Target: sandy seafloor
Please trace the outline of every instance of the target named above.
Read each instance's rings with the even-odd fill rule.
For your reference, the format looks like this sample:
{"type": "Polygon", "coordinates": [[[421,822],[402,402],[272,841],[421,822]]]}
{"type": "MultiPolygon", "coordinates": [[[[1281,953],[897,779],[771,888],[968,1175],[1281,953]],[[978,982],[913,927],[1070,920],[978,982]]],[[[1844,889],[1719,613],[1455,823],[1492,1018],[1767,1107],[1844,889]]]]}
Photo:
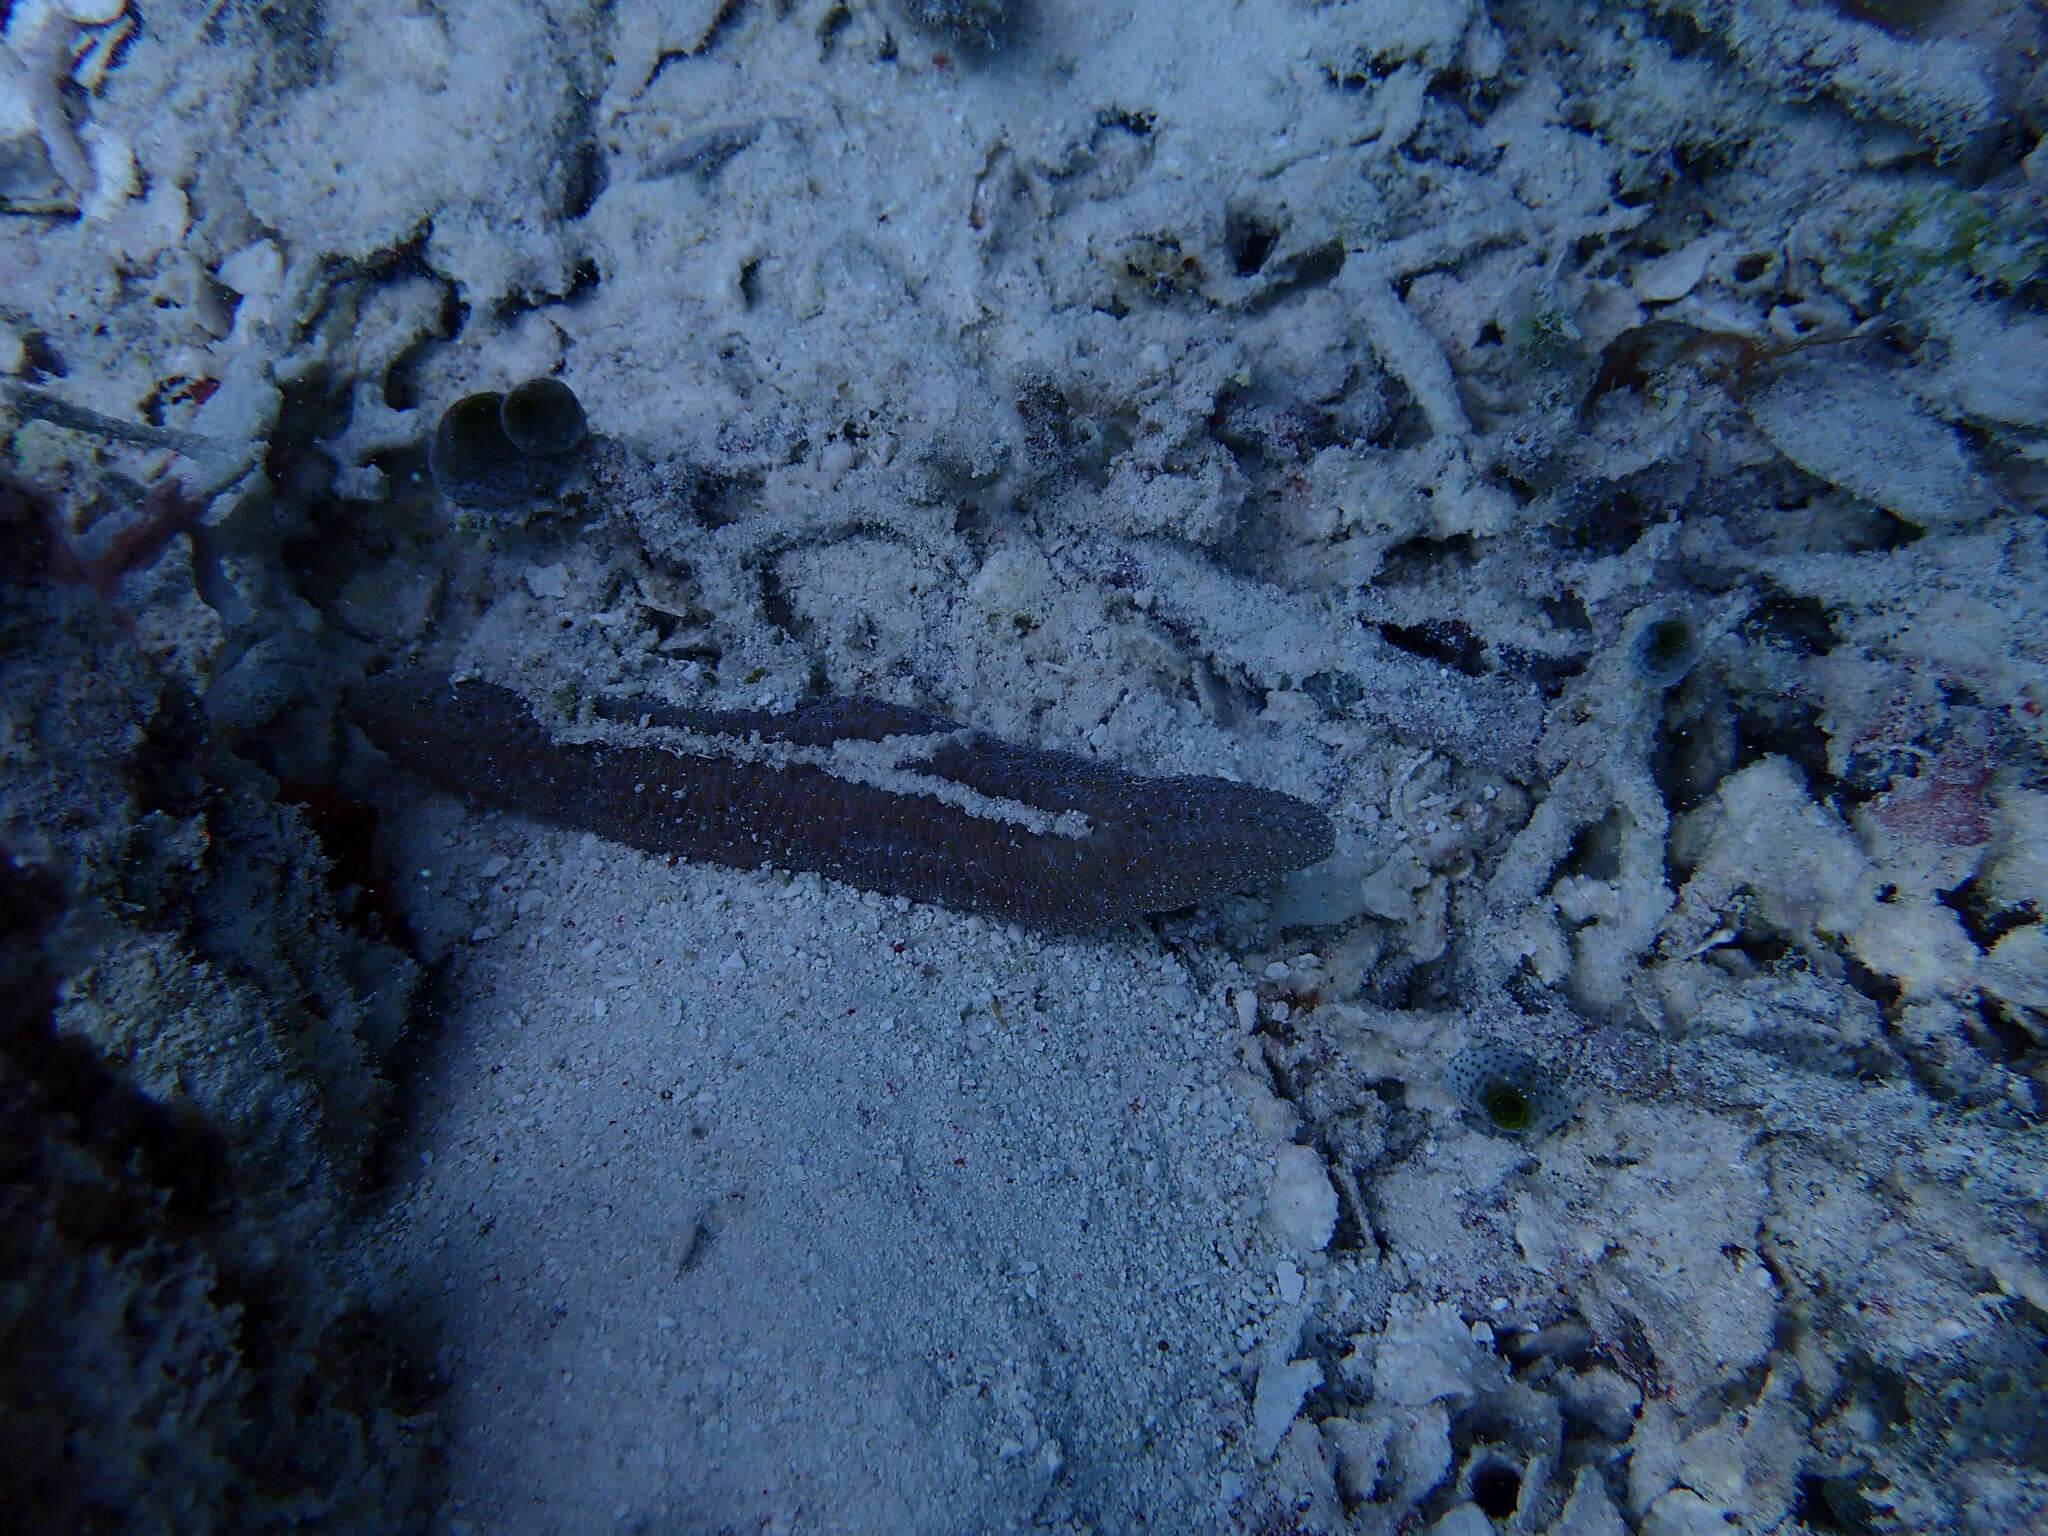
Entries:
{"type": "Polygon", "coordinates": [[[2041,8],[1998,0],[1495,0],[965,0],[12,0],[0,55],[0,536],[0,984],[0,1501],[27,1530],[574,1532],[1997,1533],[2047,1529],[2048,551],[2048,93],[2041,8]],[[602,700],[759,707],[861,692],[1142,772],[1222,774],[1308,799],[1338,828],[1327,865],[1106,935],[1039,933],[786,872],[690,865],[447,798],[393,769],[338,717],[349,683],[394,660],[514,687],[565,730],[602,700]],[[453,400],[552,373],[578,393],[593,436],[539,492],[485,509],[425,449],[453,400]],[[1488,1119],[1489,1086],[1532,1108],[1526,1129],[1488,1119]]]}

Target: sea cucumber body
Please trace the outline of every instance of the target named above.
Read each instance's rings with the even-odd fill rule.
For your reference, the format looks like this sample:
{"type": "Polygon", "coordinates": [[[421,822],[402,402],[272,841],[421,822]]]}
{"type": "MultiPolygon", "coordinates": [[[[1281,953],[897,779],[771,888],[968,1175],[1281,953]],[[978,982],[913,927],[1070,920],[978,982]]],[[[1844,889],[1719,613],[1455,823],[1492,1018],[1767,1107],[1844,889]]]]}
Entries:
{"type": "Polygon", "coordinates": [[[1329,856],[1331,824],[1315,807],[1277,792],[1206,777],[1149,778],[1076,756],[1005,743],[933,715],[865,699],[824,699],[786,713],[686,711],[658,717],[687,736],[655,742],[557,740],[514,692],[476,681],[445,685],[403,670],[374,678],[353,696],[350,713],[374,745],[421,776],[468,801],[543,818],[651,852],[745,868],[767,864],[820,873],[856,886],[1058,930],[1097,929],[1194,903],[1329,856]],[[883,743],[891,762],[886,783],[846,776],[829,762],[806,760],[843,743],[883,743]]]}

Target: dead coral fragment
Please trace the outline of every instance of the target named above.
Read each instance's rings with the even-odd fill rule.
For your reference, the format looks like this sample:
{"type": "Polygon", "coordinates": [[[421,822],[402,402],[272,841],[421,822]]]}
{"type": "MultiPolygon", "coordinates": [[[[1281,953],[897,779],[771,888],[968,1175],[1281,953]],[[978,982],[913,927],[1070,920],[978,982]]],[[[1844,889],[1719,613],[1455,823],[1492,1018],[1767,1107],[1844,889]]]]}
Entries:
{"type": "Polygon", "coordinates": [[[1999,509],[1992,487],[1979,476],[1962,439],[1949,425],[1921,411],[1905,384],[1895,376],[1869,368],[1846,366],[1807,366],[1786,374],[1749,404],[1750,415],[1763,435],[1796,467],[1923,529],[1975,525],[1999,509]]]}
{"type": "Polygon", "coordinates": [[[134,25],[121,19],[125,6],[117,0],[20,0],[4,13],[4,29],[0,29],[0,205],[12,212],[85,212],[89,217],[108,213],[132,191],[133,161],[122,141],[81,133],[73,119],[70,93],[79,86],[90,92],[103,75],[110,52],[134,25]],[[100,34],[97,45],[80,49],[82,30],[119,21],[123,25],[100,34]],[[40,141],[41,156],[35,155],[29,139],[40,141]]]}
{"type": "Polygon", "coordinates": [[[1549,1134],[1571,1117],[1576,1107],[1566,1076],[1523,1051],[1487,1038],[1471,1045],[1454,1056],[1445,1071],[1444,1083],[1470,1111],[1496,1133],[1533,1139],[1549,1134]]]}

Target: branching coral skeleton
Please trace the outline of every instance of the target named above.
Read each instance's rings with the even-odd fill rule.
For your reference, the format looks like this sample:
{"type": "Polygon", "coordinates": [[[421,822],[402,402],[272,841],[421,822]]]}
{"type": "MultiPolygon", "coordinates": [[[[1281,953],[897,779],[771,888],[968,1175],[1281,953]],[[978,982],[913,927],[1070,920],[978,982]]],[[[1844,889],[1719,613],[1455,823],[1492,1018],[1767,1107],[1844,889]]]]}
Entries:
{"type": "Polygon", "coordinates": [[[110,138],[97,138],[74,125],[61,88],[77,68],[79,35],[87,28],[119,22],[125,9],[124,0],[22,0],[12,8],[0,46],[0,130],[33,127],[54,172],[64,185],[78,210],[90,214],[103,211],[108,198],[118,203],[132,190],[134,166],[126,146],[110,138]]]}
{"type": "Polygon", "coordinates": [[[109,416],[30,387],[0,387],[0,404],[9,414],[120,442],[166,450],[198,466],[196,477],[165,472],[145,492],[133,516],[103,534],[99,524],[77,534],[59,526],[50,530],[58,549],[58,572],[107,593],[124,574],[148,565],[175,534],[188,531],[202,518],[215,497],[243,479],[262,462],[262,445],[236,445],[198,434],[109,416]]]}

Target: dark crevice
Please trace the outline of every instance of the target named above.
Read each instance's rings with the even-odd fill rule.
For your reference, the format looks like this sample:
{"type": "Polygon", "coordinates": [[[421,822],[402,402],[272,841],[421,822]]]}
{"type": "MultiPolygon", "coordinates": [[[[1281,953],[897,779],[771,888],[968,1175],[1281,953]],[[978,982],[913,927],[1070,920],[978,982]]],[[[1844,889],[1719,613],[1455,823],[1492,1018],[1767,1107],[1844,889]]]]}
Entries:
{"type": "Polygon", "coordinates": [[[189,688],[173,679],[165,678],[156,711],[146,725],[143,740],[125,761],[126,775],[138,810],[182,819],[203,811],[210,793],[206,778],[209,747],[206,707],[189,688]]]}
{"type": "Polygon", "coordinates": [[[1375,626],[1382,637],[1400,650],[1441,664],[1469,677],[1486,676],[1485,643],[1467,626],[1459,620],[1430,620],[1413,626],[1382,622],[1375,626]]]}
{"type": "Polygon", "coordinates": [[[746,0],[725,0],[696,46],[691,49],[672,49],[660,54],[641,89],[642,94],[651,88],[672,64],[706,56],[720,44],[734,27],[746,6],[746,0]]]}
{"type": "Polygon", "coordinates": [[[1902,985],[1891,977],[1876,972],[1850,952],[1843,950],[1841,956],[1844,967],[1844,979],[1857,991],[1877,1004],[1880,1010],[1888,1014],[1898,1003],[1902,995],[1902,985]]]}
{"type": "Polygon", "coordinates": [[[1501,674],[1525,679],[1536,684],[1546,698],[1556,698],[1570,680],[1582,674],[1590,658],[1584,654],[1560,654],[1530,650],[1516,646],[1498,643],[1492,648],[1495,660],[1501,674]]]}
{"type": "Polygon", "coordinates": [[[1278,242],[1281,233],[1276,226],[1252,213],[1231,209],[1226,214],[1224,225],[1224,240],[1236,274],[1241,277],[1255,276],[1261,271],[1278,242]]]}
{"type": "Polygon", "coordinates": [[[1937,899],[1954,912],[1976,946],[1987,951],[2008,934],[2040,920],[2041,915],[2031,900],[2009,905],[1996,904],[1984,887],[1981,877],[1975,876],[1957,886],[1937,893],[1937,899]]]}
{"type": "Polygon", "coordinates": [[[1382,557],[1378,585],[1397,586],[1418,584],[1445,569],[1467,569],[1471,564],[1475,546],[1470,535],[1460,533],[1441,539],[1425,535],[1416,536],[1391,546],[1382,557]]]}
{"type": "Polygon", "coordinates": [[[26,382],[33,384],[67,376],[69,369],[47,334],[39,330],[31,330],[22,335],[20,375],[26,382]]]}
{"type": "Polygon", "coordinates": [[[1742,636],[1751,643],[1778,646],[1806,656],[1826,656],[1839,644],[1840,636],[1825,605],[1813,597],[1772,588],[1754,605],[1741,626],[1742,636]]]}
{"type": "Polygon", "coordinates": [[[829,60],[837,48],[840,35],[852,21],[852,14],[848,6],[842,3],[835,3],[826,12],[819,22],[816,31],[821,58],[829,60]]]}
{"type": "Polygon", "coordinates": [[[766,563],[759,570],[762,613],[771,625],[804,652],[809,661],[807,685],[814,695],[825,695],[831,692],[829,676],[822,657],[822,647],[811,622],[796,609],[773,563],[766,563]]]}
{"type": "Polygon", "coordinates": [[[338,383],[320,369],[284,389],[276,425],[271,434],[263,465],[280,502],[301,507],[327,499],[336,471],[332,459],[316,445],[344,433],[352,416],[352,396],[345,383],[338,383]]]}
{"type": "Polygon", "coordinates": [[[1716,676],[1696,674],[1668,696],[1651,751],[1650,768],[1668,810],[1675,815],[1696,808],[1710,796],[1732,768],[1737,756],[1737,723],[1723,683],[1716,676]]]}
{"type": "Polygon", "coordinates": [[[1434,437],[1434,429],[1425,413],[1405,385],[1390,380],[1385,412],[1381,424],[1363,437],[1363,445],[1380,449],[1395,450],[1419,447],[1434,437]]]}
{"type": "Polygon", "coordinates": [[[1744,927],[1727,946],[1747,958],[1759,971],[1771,971],[1787,962],[1794,953],[1793,945],[1787,937],[1772,930],[1744,927]]]}
{"type": "Polygon", "coordinates": [[[701,186],[709,187],[735,158],[758,141],[762,130],[760,123],[715,127],[689,136],[651,157],[639,178],[645,182],[687,175],[694,176],[701,186]]]}
{"type": "Polygon", "coordinates": [[[593,134],[584,137],[568,150],[560,171],[559,217],[569,221],[585,217],[608,184],[609,178],[608,158],[599,140],[593,134]]]}
{"type": "Polygon", "coordinates": [[[554,305],[574,305],[596,291],[601,284],[601,274],[595,260],[585,257],[572,269],[568,286],[561,292],[519,290],[507,295],[494,306],[492,314],[497,323],[503,325],[526,313],[554,305]]]}
{"type": "Polygon", "coordinates": [[[1843,788],[1828,767],[1828,738],[1820,723],[1820,707],[1791,697],[1751,695],[1738,703],[1736,717],[1736,752],[1729,771],[1736,772],[1769,756],[1784,757],[1804,773],[1810,793],[1817,799],[1832,799],[1843,788]]]}
{"type": "Polygon", "coordinates": [[[1242,306],[1247,313],[1262,313],[1275,307],[1297,293],[1328,285],[1340,274],[1347,255],[1340,241],[1332,241],[1290,255],[1273,262],[1269,282],[1242,306]]]}
{"type": "Polygon", "coordinates": [[[422,337],[397,357],[386,372],[382,389],[384,403],[393,410],[410,410],[420,405],[423,398],[416,379],[421,366],[436,345],[459,334],[469,309],[460,299],[454,284],[442,279],[442,302],[434,323],[422,337]]]}
{"type": "Polygon", "coordinates": [[[1846,15],[1871,24],[1896,36],[1910,38],[1922,32],[1955,6],[1955,0],[1833,0],[1835,7],[1846,15]]]}
{"type": "Polygon", "coordinates": [[[1802,1472],[1797,1478],[1792,1517],[1807,1529],[1817,1533],[1842,1533],[1846,1536],[1864,1536],[1875,1529],[1867,1517],[1871,1512],[1868,1505],[1845,1479],[1824,1477],[1813,1472],[1802,1472]]]}
{"type": "Polygon", "coordinates": [[[1657,518],[1657,514],[1622,485],[1594,485],[1569,497],[1554,525],[1554,537],[1559,546],[1574,553],[1597,557],[1619,555],[1633,547],[1657,518]]]}
{"type": "Polygon", "coordinates": [[[1302,680],[1301,689],[1330,718],[1343,718],[1366,696],[1367,690],[1362,682],[1349,674],[1325,671],[1313,674],[1302,680]]]}
{"type": "Polygon", "coordinates": [[[1726,141],[1716,140],[1688,141],[1674,145],[1670,153],[1670,160],[1679,182],[1699,187],[1725,174],[1739,165],[1747,149],[1747,140],[1738,137],[1726,141]]]}
{"type": "Polygon", "coordinates": [[[300,596],[325,615],[333,611],[351,580],[399,555],[408,541],[390,502],[362,502],[325,497],[280,545],[281,562],[300,596]]]}
{"type": "Polygon", "coordinates": [[[1576,834],[1558,871],[1560,876],[1580,876],[1599,881],[1610,881],[1618,878],[1622,871],[1621,840],[1627,814],[1617,806],[1599,821],[1583,828],[1576,834]]]}
{"type": "Polygon", "coordinates": [[[1521,1493],[1521,1474],[1513,1467],[1501,1462],[1489,1462],[1474,1471],[1470,1485],[1473,1502],[1490,1520],[1504,1520],[1513,1516],[1519,1506],[1521,1493]]]}
{"type": "Polygon", "coordinates": [[[2007,1066],[2014,1066],[2040,1049],[2040,1042],[2027,1030],[2004,1004],[1987,993],[1979,992],[1976,1008],[1980,1029],[1972,1032],[1977,1042],[1991,1059],[2007,1066]]]}

